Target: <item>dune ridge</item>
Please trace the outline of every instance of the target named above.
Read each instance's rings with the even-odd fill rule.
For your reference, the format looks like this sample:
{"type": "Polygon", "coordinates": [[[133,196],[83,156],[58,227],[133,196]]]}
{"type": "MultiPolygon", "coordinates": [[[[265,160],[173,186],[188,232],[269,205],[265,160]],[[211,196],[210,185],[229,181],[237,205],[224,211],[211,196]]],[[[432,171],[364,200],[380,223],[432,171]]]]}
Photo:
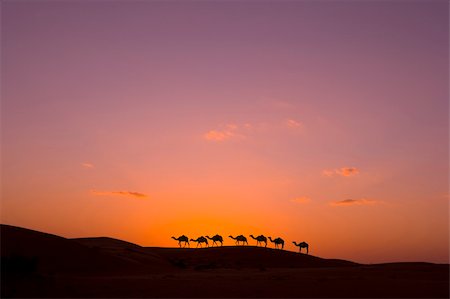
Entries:
{"type": "Polygon", "coordinates": [[[8,225],[1,225],[1,297],[56,297],[60,297],[171,298],[178,297],[205,298],[232,297],[301,298],[349,297],[356,298],[393,298],[398,297],[449,298],[449,265],[418,262],[414,263],[388,263],[376,265],[366,265],[343,260],[329,259],[294,252],[254,246],[231,246],[200,248],[178,248],[144,247],[129,242],[106,237],[83,238],[69,239],[54,235],[8,225]]]}

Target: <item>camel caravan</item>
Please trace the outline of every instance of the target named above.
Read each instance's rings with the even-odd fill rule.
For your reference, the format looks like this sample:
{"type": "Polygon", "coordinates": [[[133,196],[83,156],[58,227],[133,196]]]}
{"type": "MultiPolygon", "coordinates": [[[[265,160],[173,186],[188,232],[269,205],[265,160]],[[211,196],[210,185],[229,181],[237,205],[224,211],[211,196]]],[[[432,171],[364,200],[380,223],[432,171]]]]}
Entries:
{"type": "MultiPolygon", "coordinates": [[[[187,236],[183,235],[178,238],[174,237],[171,238],[177,241],[180,248],[190,247],[190,242],[196,242],[197,244],[196,248],[201,247],[203,248],[203,243],[207,247],[209,247],[208,239],[212,241],[211,246],[218,245],[223,246],[224,241],[222,236],[217,234],[212,237],[206,236],[201,236],[196,239],[189,239],[187,236]]],[[[249,236],[256,241],[256,246],[267,247],[268,243],[267,240],[274,244],[275,249],[284,249],[284,245],[285,243],[283,239],[279,237],[273,239],[270,237],[265,237],[264,235],[260,235],[256,237],[252,235],[249,236]]],[[[249,245],[246,236],[240,235],[234,237],[230,235],[229,237],[235,241],[235,245],[239,245],[243,246],[245,245],[249,245]]],[[[305,242],[298,243],[294,241],[292,242],[295,246],[299,247],[300,254],[303,247],[308,255],[309,253],[309,244],[305,242]]]]}

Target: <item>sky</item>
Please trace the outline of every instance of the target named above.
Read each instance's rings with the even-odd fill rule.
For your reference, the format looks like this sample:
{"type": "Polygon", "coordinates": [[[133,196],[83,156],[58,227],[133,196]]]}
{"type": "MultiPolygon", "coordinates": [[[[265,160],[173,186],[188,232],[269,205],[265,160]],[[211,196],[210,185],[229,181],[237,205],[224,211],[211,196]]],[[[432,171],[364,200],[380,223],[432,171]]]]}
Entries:
{"type": "Polygon", "coordinates": [[[449,144],[449,1],[84,1],[5,1],[1,1],[1,183],[1,222],[68,237],[108,236],[147,246],[179,246],[171,237],[184,234],[192,238],[221,233],[227,246],[235,243],[227,236],[244,234],[255,245],[249,234],[284,238],[286,250],[299,250],[291,242],[309,242],[311,255],[370,263],[398,261],[449,262],[449,192],[448,188],[449,144]]]}

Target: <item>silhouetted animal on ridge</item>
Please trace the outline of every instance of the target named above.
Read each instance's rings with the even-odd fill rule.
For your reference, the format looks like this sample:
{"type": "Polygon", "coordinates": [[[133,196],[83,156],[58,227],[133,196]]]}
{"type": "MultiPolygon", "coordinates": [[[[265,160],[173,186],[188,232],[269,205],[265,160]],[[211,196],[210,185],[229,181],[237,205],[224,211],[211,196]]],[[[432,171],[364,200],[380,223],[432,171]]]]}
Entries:
{"type": "Polygon", "coordinates": [[[202,247],[203,247],[202,243],[205,243],[207,247],[208,245],[209,247],[208,242],[208,240],[204,237],[202,236],[196,239],[190,239],[190,241],[197,242],[197,244],[196,248],[200,245],[202,247]]]}
{"type": "Polygon", "coordinates": [[[215,242],[220,242],[221,246],[223,246],[223,240],[222,236],[221,236],[217,234],[216,235],[212,237],[207,236],[205,237],[213,241],[212,247],[215,243],[218,247],[218,244],[215,242]]]}
{"type": "Polygon", "coordinates": [[[242,235],[238,235],[237,237],[234,237],[230,235],[229,237],[235,240],[235,244],[238,245],[239,245],[239,242],[242,242],[242,245],[245,245],[245,242],[248,246],[248,242],[246,237],[242,235]]]}
{"type": "Polygon", "coordinates": [[[310,253],[309,252],[309,244],[305,242],[298,243],[298,244],[294,241],[293,243],[294,245],[299,247],[299,251],[301,254],[301,249],[304,248],[305,248],[307,252],[306,254],[310,253]]]}
{"type": "Polygon", "coordinates": [[[271,237],[268,237],[271,242],[275,243],[275,248],[279,248],[279,245],[281,245],[281,249],[284,249],[284,240],[280,238],[279,237],[273,240],[272,239],[271,237]]]}
{"type": "Polygon", "coordinates": [[[172,236],[172,239],[177,240],[179,245],[179,247],[181,247],[181,243],[184,242],[184,246],[182,247],[186,247],[186,244],[189,248],[190,247],[189,240],[187,236],[183,235],[177,238],[172,236]]]}
{"type": "Polygon", "coordinates": [[[261,235],[260,235],[256,237],[255,237],[252,235],[249,236],[251,237],[256,240],[257,240],[257,247],[259,243],[260,244],[261,244],[262,247],[262,243],[265,243],[265,247],[267,247],[267,238],[265,236],[261,235]]]}

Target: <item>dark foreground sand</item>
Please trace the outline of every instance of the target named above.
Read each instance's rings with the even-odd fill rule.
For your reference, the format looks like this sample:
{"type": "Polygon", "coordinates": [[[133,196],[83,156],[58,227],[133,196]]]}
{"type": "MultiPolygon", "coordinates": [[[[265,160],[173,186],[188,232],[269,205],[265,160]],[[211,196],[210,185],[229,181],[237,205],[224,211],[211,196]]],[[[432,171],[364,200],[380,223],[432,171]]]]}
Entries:
{"type": "Polygon", "coordinates": [[[105,297],[109,298],[126,297],[229,297],[283,297],[298,298],[302,297],[387,298],[449,298],[449,265],[425,263],[402,263],[363,265],[341,260],[331,260],[285,251],[253,247],[232,247],[197,249],[159,248],[148,248],[109,238],[67,239],[52,235],[10,226],[1,225],[1,254],[2,260],[1,297],[105,297]]]}

